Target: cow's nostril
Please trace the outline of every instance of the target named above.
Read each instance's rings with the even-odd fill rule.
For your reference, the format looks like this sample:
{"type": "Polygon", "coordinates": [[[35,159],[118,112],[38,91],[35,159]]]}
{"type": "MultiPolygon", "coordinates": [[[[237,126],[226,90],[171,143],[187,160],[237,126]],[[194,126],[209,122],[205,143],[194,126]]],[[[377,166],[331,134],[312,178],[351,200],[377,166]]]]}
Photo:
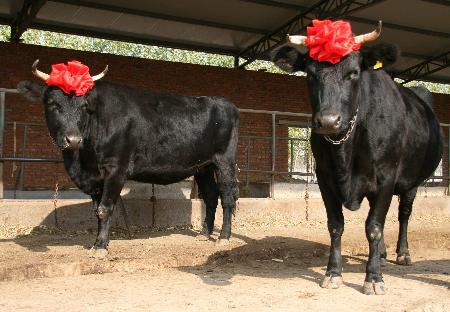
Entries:
{"type": "Polygon", "coordinates": [[[322,124],[319,118],[317,121],[316,119],[316,125],[318,128],[322,127],[322,124]]]}
{"type": "Polygon", "coordinates": [[[330,111],[322,111],[317,114],[314,119],[315,126],[316,132],[321,133],[334,133],[338,132],[342,124],[342,118],[340,114],[336,112],[330,111]]]}
{"type": "Polygon", "coordinates": [[[82,141],[82,138],[79,136],[74,136],[70,135],[65,137],[65,140],[67,147],[74,148],[78,148],[80,145],[82,141]]]}
{"type": "Polygon", "coordinates": [[[338,115],[335,122],[335,126],[338,127],[341,125],[341,117],[342,116],[338,115]]]}

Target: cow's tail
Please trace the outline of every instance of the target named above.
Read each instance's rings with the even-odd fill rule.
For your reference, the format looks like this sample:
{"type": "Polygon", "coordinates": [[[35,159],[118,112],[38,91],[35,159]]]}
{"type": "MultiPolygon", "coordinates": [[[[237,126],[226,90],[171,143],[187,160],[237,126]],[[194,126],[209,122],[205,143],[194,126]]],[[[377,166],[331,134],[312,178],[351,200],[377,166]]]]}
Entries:
{"type": "Polygon", "coordinates": [[[237,154],[239,134],[239,112],[237,108],[234,110],[233,123],[233,127],[231,133],[230,139],[230,143],[228,144],[233,145],[229,147],[233,149],[232,153],[233,157],[234,171],[235,172],[234,177],[233,196],[235,203],[235,205],[232,211],[234,217],[238,209],[239,190],[238,183],[238,174],[239,170],[237,162],[237,154]]]}

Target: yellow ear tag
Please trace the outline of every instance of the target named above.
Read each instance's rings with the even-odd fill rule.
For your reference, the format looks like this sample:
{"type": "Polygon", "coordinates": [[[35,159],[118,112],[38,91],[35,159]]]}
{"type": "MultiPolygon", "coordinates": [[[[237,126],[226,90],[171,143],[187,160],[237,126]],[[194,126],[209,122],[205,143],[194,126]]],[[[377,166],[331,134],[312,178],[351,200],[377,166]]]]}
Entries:
{"type": "Polygon", "coordinates": [[[380,61],[378,59],[376,63],[373,67],[374,70],[379,69],[383,67],[383,63],[380,61]]]}

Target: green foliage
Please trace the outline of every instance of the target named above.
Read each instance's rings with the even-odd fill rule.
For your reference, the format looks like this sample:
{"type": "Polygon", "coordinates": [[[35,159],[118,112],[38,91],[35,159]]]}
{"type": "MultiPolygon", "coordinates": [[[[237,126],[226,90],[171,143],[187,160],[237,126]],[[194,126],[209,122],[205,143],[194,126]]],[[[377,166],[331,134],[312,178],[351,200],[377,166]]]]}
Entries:
{"type": "Polygon", "coordinates": [[[0,25],[0,41],[8,41],[10,36],[10,27],[5,25],[0,25]]]}
{"type": "MultiPolygon", "coordinates": [[[[183,50],[139,44],[95,38],[44,31],[32,29],[30,29],[22,35],[22,42],[26,44],[30,44],[61,48],[112,54],[118,55],[168,61],[205,65],[227,67],[233,67],[234,62],[234,58],[229,56],[183,50]]],[[[9,26],[0,25],[0,41],[8,41],[10,30],[9,26]]]]}
{"type": "Polygon", "coordinates": [[[298,172],[306,172],[310,173],[313,172],[314,164],[311,148],[309,142],[309,138],[312,130],[308,128],[290,127],[288,128],[289,144],[288,148],[289,152],[288,164],[289,166],[289,171],[298,172]]]}
{"type": "Polygon", "coordinates": [[[450,94],[450,86],[449,84],[445,84],[435,83],[423,81],[412,81],[404,85],[408,87],[417,86],[421,86],[426,88],[430,91],[436,93],[450,94]]]}

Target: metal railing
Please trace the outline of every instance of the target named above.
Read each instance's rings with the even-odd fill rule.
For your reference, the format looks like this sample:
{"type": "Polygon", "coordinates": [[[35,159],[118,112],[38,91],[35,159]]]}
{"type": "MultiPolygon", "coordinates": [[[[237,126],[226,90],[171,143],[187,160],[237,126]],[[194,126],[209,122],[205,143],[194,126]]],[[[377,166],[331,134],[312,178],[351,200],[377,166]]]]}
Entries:
{"type": "MultiPolygon", "coordinates": [[[[288,142],[292,142],[296,140],[303,140],[303,139],[284,137],[276,137],[276,123],[277,117],[283,116],[290,117],[297,117],[309,120],[311,118],[311,114],[276,111],[264,110],[240,109],[240,113],[259,114],[263,114],[271,116],[271,123],[272,135],[269,137],[260,137],[248,135],[241,135],[240,139],[247,140],[248,146],[251,139],[257,138],[270,140],[271,158],[270,164],[271,170],[251,169],[251,165],[249,162],[250,156],[247,154],[247,162],[245,168],[240,168],[239,171],[245,173],[248,182],[248,174],[255,173],[266,174],[270,175],[270,197],[275,198],[274,190],[275,178],[276,175],[295,175],[309,177],[315,176],[313,172],[297,172],[292,170],[284,171],[276,171],[276,154],[277,148],[276,144],[277,140],[288,140],[288,142]]],[[[59,163],[64,162],[60,159],[33,157],[25,157],[25,154],[21,157],[6,157],[3,155],[4,145],[5,121],[5,97],[6,93],[18,93],[16,89],[8,89],[0,88],[0,198],[3,198],[3,163],[9,161],[15,161],[22,164],[26,162],[39,163],[59,163]]],[[[447,149],[448,165],[450,168],[450,124],[441,123],[442,128],[447,128],[448,138],[447,149]]],[[[23,123],[15,122],[24,126],[24,136],[26,139],[27,126],[43,126],[43,124],[23,123]]],[[[438,177],[432,177],[429,179],[441,179],[448,180],[448,189],[450,190],[450,176],[440,176],[438,177]]],[[[23,179],[23,168],[21,171],[21,179],[23,179]]],[[[291,159],[292,162],[292,155],[290,155],[291,159]]]]}

